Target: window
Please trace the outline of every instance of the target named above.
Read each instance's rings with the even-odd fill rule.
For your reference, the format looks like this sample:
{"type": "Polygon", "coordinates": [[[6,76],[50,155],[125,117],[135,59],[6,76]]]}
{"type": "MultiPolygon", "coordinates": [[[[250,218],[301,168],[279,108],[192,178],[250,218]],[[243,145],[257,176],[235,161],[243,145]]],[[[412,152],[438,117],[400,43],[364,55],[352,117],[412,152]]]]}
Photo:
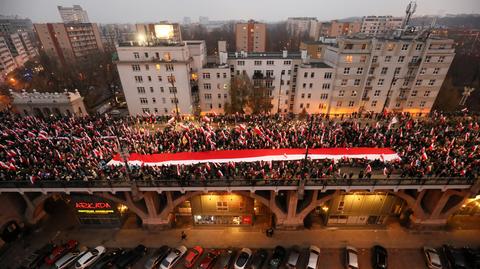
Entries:
{"type": "Polygon", "coordinates": [[[274,61],[270,61],[272,60],[268,61],[267,60],[267,65],[274,65],[274,61]]]}
{"type": "Polygon", "coordinates": [[[345,58],[345,62],[350,63],[354,62],[353,61],[353,56],[351,55],[346,55],[345,58]]]}
{"type": "Polygon", "coordinates": [[[163,59],[166,61],[171,61],[172,60],[171,55],[169,52],[165,52],[163,55],[163,59]]]}
{"type": "Polygon", "coordinates": [[[310,90],[313,86],[313,83],[310,83],[309,86],[310,90]]]}
{"type": "Polygon", "coordinates": [[[343,97],[345,93],[345,90],[340,90],[339,93],[339,97],[343,97]]]}
{"type": "Polygon", "coordinates": [[[169,92],[172,93],[177,93],[177,88],[175,87],[169,87],[169,92]]]}
{"type": "Polygon", "coordinates": [[[377,85],[381,86],[382,85],[384,84],[384,79],[379,79],[377,85]]]}
{"type": "Polygon", "coordinates": [[[320,97],[320,99],[324,100],[328,99],[328,94],[321,94],[320,97]]]}
{"type": "Polygon", "coordinates": [[[388,69],[388,67],[383,67],[381,71],[381,75],[385,75],[387,73],[388,69]]]}
{"type": "Polygon", "coordinates": [[[331,79],[332,75],[332,73],[331,72],[327,72],[324,74],[324,78],[327,79],[331,79]]]}
{"type": "Polygon", "coordinates": [[[211,89],[211,84],[209,83],[204,83],[203,86],[204,89],[209,89],[207,90],[211,89]]]}
{"type": "Polygon", "coordinates": [[[417,63],[419,61],[419,57],[417,56],[413,56],[411,60],[411,63],[417,63]]]}
{"type": "Polygon", "coordinates": [[[140,103],[143,104],[148,104],[148,99],[146,98],[140,98],[140,103]]]}
{"type": "Polygon", "coordinates": [[[373,67],[372,66],[369,70],[369,75],[373,75],[375,71],[375,68],[373,67]]]}
{"type": "Polygon", "coordinates": [[[140,57],[138,52],[134,52],[133,54],[135,59],[139,59],[140,57]]]}
{"type": "Polygon", "coordinates": [[[299,107],[302,108],[303,108],[303,103],[300,103],[299,107]]]}
{"type": "Polygon", "coordinates": [[[402,67],[397,67],[396,69],[395,67],[394,74],[396,75],[400,74],[401,68],[402,67]]]}
{"type": "Polygon", "coordinates": [[[358,69],[357,67],[357,72],[355,73],[359,74],[362,74],[363,72],[363,67],[359,67],[358,69]]]}
{"type": "Polygon", "coordinates": [[[422,85],[422,80],[419,79],[418,81],[417,79],[415,85],[418,86],[422,85]]]}
{"type": "Polygon", "coordinates": [[[398,62],[401,63],[403,63],[405,58],[405,56],[399,56],[398,58],[398,62]]]}
{"type": "Polygon", "coordinates": [[[318,108],[321,109],[325,109],[326,108],[326,104],[322,103],[320,103],[318,108]]]}
{"type": "Polygon", "coordinates": [[[218,108],[222,108],[222,106],[220,102],[218,105],[218,108]]]}
{"type": "Polygon", "coordinates": [[[347,67],[345,68],[344,69],[343,74],[349,74],[350,73],[350,69],[351,68],[347,67]]]}
{"type": "Polygon", "coordinates": [[[172,64],[166,64],[165,67],[166,67],[166,71],[174,71],[174,65],[172,64]]]}
{"type": "Polygon", "coordinates": [[[140,94],[144,94],[145,92],[145,88],[143,87],[137,87],[137,92],[140,94]]]}
{"type": "Polygon", "coordinates": [[[136,64],[133,64],[132,66],[132,70],[135,71],[140,71],[141,69],[140,70],[140,65],[136,64]]]}
{"type": "Polygon", "coordinates": [[[430,86],[434,86],[435,82],[435,81],[433,78],[431,81],[430,79],[428,85],[430,86]]]}
{"type": "Polygon", "coordinates": [[[219,77],[220,79],[220,73],[216,73],[218,79],[219,77]]]}
{"type": "Polygon", "coordinates": [[[403,83],[403,86],[408,86],[411,80],[409,79],[411,78],[406,78],[403,83]]]}
{"type": "Polygon", "coordinates": [[[438,62],[440,63],[443,63],[445,60],[445,56],[441,56],[438,58],[438,62]]]}
{"type": "Polygon", "coordinates": [[[366,86],[371,86],[371,85],[373,78],[369,77],[366,82],[366,86]]]}
{"type": "Polygon", "coordinates": [[[141,76],[135,76],[135,80],[138,84],[139,83],[143,82],[143,77],[141,76]]]}
{"type": "Polygon", "coordinates": [[[363,63],[365,63],[367,58],[367,56],[366,55],[362,55],[360,58],[360,62],[363,63]]]}
{"type": "Polygon", "coordinates": [[[424,92],[424,97],[429,97],[429,96],[431,92],[432,91],[428,90],[424,92]]]}
{"type": "Polygon", "coordinates": [[[422,108],[425,107],[426,102],[425,101],[421,101],[420,104],[421,109],[422,108]]]}
{"type": "Polygon", "coordinates": [[[308,72],[304,72],[304,78],[307,78],[308,76],[308,72]]]}
{"type": "Polygon", "coordinates": [[[304,90],[306,87],[306,83],[302,83],[304,84],[302,85],[304,90]]]}
{"type": "Polygon", "coordinates": [[[151,76],[147,76],[148,81],[151,82],[152,80],[151,76]]]}
{"type": "Polygon", "coordinates": [[[148,108],[142,108],[142,112],[145,113],[150,113],[150,109],[148,108]]]}
{"type": "Polygon", "coordinates": [[[372,61],[372,63],[376,63],[378,60],[378,56],[373,56],[372,61]]]}
{"type": "Polygon", "coordinates": [[[161,82],[162,82],[162,76],[158,76],[158,81],[161,82]]]}
{"type": "Polygon", "coordinates": [[[306,106],[306,108],[309,108],[310,107],[310,103],[307,103],[306,106]]]}
{"type": "Polygon", "coordinates": [[[382,91],[379,90],[375,90],[374,95],[376,97],[380,96],[380,92],[382,91]]]}
{"type": "Polygon", "coordinates": [[[395,105],[396,108],[399,108],[400,106],[400,102],[397,102],[395,105]]]}
{"type": "Polygon", "coordinates": [[[391,60],[391,56],[385,56],[385,62],[390,62],[391,60]]]}
{"type": "Polygon", "coordinates": [[[349,105],[349,107],[353,107],[355,102],[353,101],[349,101],[348,107],[349,105]]]}
{"type": "Polygon", "coordinates": [[[155,64],[156,70],[160,70],[160,64],[156,64],[156,66],[155,64]]]}
{"type": "Polygon", "coordinates": [[[356,97],[357,95],[357,91],[353,90],[351,94],[351,97],[356,97]]]}
{"type": "Polygon", "coordinates": [[[322,89],[326,90],[324,89],[330,89],[330,83],[323,83],[322,85],[322,89]]]}
{"type": "Polygon", "coordinates": [[[371,107],[376,107],[377,103],[377,100],[373,100],[371,103],[371,107]]]}
{"type": "Polygon", "coordinates": [[[401,48],[401,50],[408,50],[409,44],[403,44],[401,48]]]}
{"type": "Polygon", "coordinates": [[[428,63],[431,61],[431,56],[426,56],[425,58],[425,62],[428,63]]]}
{"type": "Polygon", "coordinates": [[[313,78],[314,78],[315,73],[313,72],[312,71],[310,77],[313,78]]]}
{"type": "Polygon", "coordinates": [[[312,98],[311,97],[311,93],[308,93],[307,96],[308,99],[312,98]]]}
{"type": "Polygon", "coordinates": [[[223,78],[227,78],[227,73],[223,73],[223,78]]]}
{"type": "Polygon", "coordinates": [[[420,73],[421,74],[425,74],[426,72],[426,68],[421,68],[420,73]]]}
{"type": "Polygon", "coordinates": [[[262,61],[254,61],[254,65],[257,66],[258,66],[262,65],[262,61]]]}
{"type": "Polygon", "coordinates": [[[149,56],[148,52],[146,52],[144,53],[145,57],[146,58],[150,57],[149,56]]]}
{"type": "Polygon", "coordinates": [[[221,99],[221,94],[217,94],[218,99],[221,99]]]}
{"type": "Polygon", "coordinates": [[[152,98],[152,103],[155,104],[156,102],[156,98],[152,98]]]}
{"type": "Polygon", "coordinates": [[[242,66],[246,65],[245,64],[245,61],[237,61],[237,65],[242,66]]]}
{"type": "Polygon", "coordinates": [[[362,80],[358,79],[355,79],[354,82],[355,87],[356,86],[360,85],[360,81],[362,80]]]}
{"type": "Polygon", "coordinates": [[[433,72],[433,74],[439,74],[440,68],[435,68],[433,72]]]}
{"type": "Polygon", "coordinates": [[[422,44],[417,44],[416,46],[416,50],[421,50],[423,46],[422,44]]]}
{"type": "Polygon", "coordinates": [[[145,66],[146,71],[147,70],[149,70],[149,65],[147,63],[145,66]]]}
{"type": "Polygon", "coordinates": [[[418,90],[412,90],[411,95],[412,97],[416,97],[418,92],[418,90]]]}
{"type": "Polygon", "coordinates": [[[393,51],[395,48],[395,44],[393,43],[389,43],[387,46],[387,50],[389,51],[393,51]]]}
{"type": "Polygon", "coordinates": [[[337,101],[336,105],[337,107],[341,107],[342,105],[342,101],[337,101]]]}
{"type": "Polygon", "coordinates": [[[204,97],[206,100],[210,100],[212,97],[212,95],[210,94],[204,94],[204,97]]]}
{"type": "Polygon", "coordinates": [[[162,103],[165,104],[166,102],[166,98],[163,97],[162,99],[162,103]]]}
{"type": "Polygon", "coordinates": [[[227,96],[229,95],[225,94],[224,95],[224,99],[227,99],[227,96]]]}
{"type": "Polygon", "coordinates": [[[302,99],[306,98],[305,97],[305,93],[302,93],[301,96],[302,99]]]}
{"type": "Polygon", "coordinates": [[[377,50],[381,50],[382,46],[382,44],[376,44],[375,50],[376,49],[377,50]]]}
{"type": "Polygon", "coordinates": [[[160,87],[160,92],[163,93],[164,93],[164,87],[160,87]]]}
{"type": "MultiPolygon", "coordinates": [[[[154,108],[154,113],[158,113],[158,108],[154,108]]],[[[93,257],[92,256],[92,258],[93,258],[93,257]]]]}
{"type": "Polygon", "coordinates": [[[284,61],[284,65],[291,65],[291,61],[284,61]]]}
{"type": "Polygon", "coordinates": [[[154,92],[154,88],[152,87],[150,87],[150,92],[153,93],[154,92]]]}
{"type": "Polygon", "coordinates": [[[342,79],[341,81],[341,85],[344,86],[346,86],[348,82],[348,79],[342,79]]]}

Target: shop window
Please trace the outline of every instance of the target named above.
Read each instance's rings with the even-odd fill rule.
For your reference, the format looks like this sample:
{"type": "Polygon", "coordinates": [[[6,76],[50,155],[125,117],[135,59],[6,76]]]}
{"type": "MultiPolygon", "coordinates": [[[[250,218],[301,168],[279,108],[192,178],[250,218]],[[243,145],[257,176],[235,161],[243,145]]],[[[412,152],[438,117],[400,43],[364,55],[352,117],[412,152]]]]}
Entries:
{"type": "Polygon", "coordinates": [[[217,211],[228,211],[228,204],[227,202],[217,201],[217,211]]]}

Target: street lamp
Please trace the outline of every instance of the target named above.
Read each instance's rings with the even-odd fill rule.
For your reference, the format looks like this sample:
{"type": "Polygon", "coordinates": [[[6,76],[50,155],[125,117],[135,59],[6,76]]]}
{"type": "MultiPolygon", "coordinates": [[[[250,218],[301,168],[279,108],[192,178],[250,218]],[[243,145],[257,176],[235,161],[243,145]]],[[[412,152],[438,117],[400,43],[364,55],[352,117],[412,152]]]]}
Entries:
{"type": "Polygon", "coordinates": [[[176,96],[176,92],[175,83],[176,82],[175,77],[173,74],[173,73],[168,76],[167,77],[169,83],[171,83],[172,87],[173,95],[174,93],[174,98],[176,113],[177,120],[179,120],[180,119],[178,107],[178,100],[176,96]]]}
{"type": "Polygon", "coordinates": [[[312,131],[312,129],[314,122],[314,116],[312,113],[310,116],[310,121],[307,134],[306,141],[306,146],[305,157],[303,161],[303,170],[301,180],[298,189],[298,197],[301,201],[304,197],[304,192],[305,180],[305,175],[307,171],[307,164],[308,158],[309,144],[312,131]]]}

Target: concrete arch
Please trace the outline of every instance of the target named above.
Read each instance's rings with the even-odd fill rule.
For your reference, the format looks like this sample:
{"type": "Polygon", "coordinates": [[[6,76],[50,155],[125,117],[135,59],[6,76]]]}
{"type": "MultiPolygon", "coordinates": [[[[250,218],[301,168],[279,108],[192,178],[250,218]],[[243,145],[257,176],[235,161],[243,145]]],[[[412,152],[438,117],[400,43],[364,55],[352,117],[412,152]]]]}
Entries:
{"type": "Polygon", "coordinates": [[[325,196],[319,199],[318,198],[318,190],[314,190],[312,200],[309,205],[302,210],[296,215],[303,220],[306,218],[308,214],[309,214],[319,206],[327,202],[332,199],[341,194],[341,190],[337,190],[331,194],[325,196]]]}

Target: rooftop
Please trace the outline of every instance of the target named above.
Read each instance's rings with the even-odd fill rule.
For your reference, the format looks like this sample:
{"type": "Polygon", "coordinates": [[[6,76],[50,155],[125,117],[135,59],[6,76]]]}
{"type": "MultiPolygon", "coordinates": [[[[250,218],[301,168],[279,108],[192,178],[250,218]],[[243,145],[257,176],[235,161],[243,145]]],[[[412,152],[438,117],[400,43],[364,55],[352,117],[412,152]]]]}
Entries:
{"type": "Polygon", "coordinates": [[[331,66],[323,62],[311,62],[307,64],[302,65],[304,66],[314,68],[332,68],[331,66]]]}
{"type": "Polygon", "coordinates": [[[241,59],[300,59],[302,55],[298,52],[289,52],[286,57],[283,57],[283,53],[281,52],[250,52],[246,53],[245,52],[246,56],[241,54],[243,53],[239,52],[229,52],[228,54],[228,58],[231,59],[236,59],[234,58],[241,59]]]}
{"type": "Polygon", "coordinates": [[[121,47],[180,47],[185,45],[185,43],[177,43],[161,41],[149,42],[128,41],[127,41],[123,42],[119,42],[118,46],[121,47]]]}

